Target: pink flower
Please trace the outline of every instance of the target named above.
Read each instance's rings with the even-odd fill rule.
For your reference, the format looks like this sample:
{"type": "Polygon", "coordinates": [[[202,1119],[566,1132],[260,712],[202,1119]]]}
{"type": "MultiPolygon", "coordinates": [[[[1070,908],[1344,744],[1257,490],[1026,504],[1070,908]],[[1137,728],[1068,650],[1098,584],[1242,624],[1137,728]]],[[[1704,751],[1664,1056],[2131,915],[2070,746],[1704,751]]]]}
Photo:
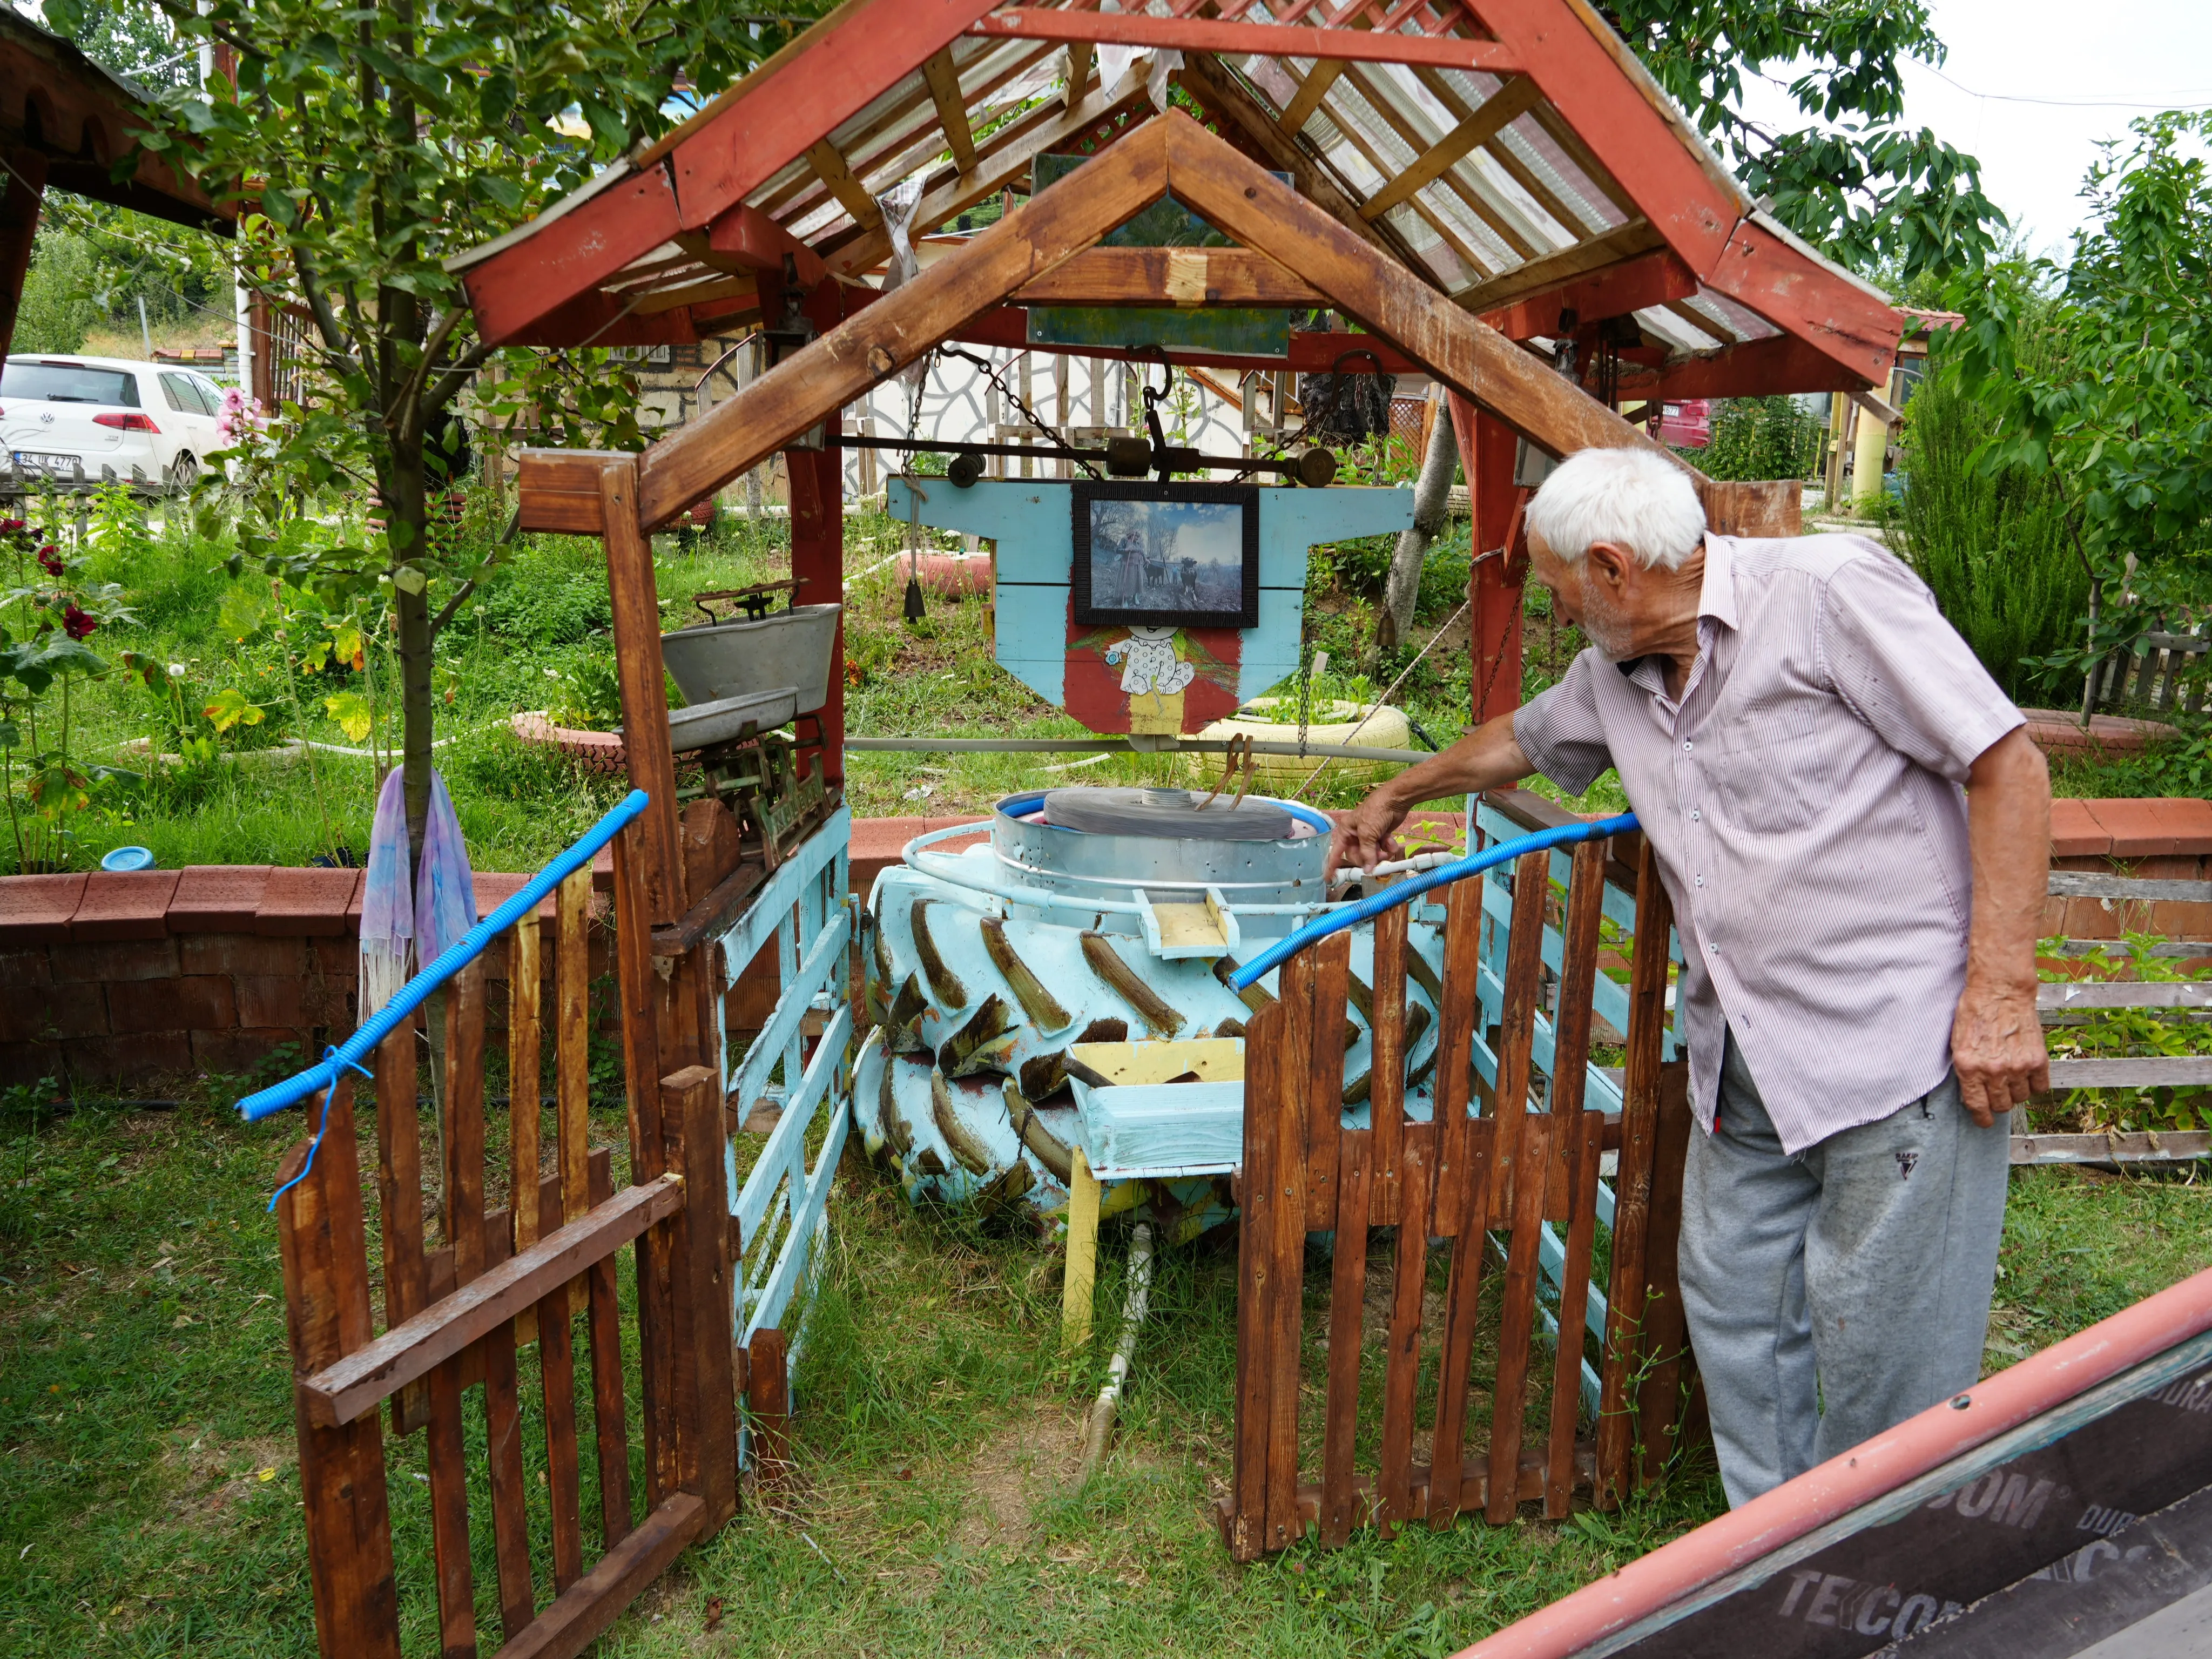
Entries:
{"type": "Polygon", "coordinates": [[[246,398],[239,388],[234,386],[224,389],[222,403],[225,414],[234,414],[246,406],[246,398]]]}

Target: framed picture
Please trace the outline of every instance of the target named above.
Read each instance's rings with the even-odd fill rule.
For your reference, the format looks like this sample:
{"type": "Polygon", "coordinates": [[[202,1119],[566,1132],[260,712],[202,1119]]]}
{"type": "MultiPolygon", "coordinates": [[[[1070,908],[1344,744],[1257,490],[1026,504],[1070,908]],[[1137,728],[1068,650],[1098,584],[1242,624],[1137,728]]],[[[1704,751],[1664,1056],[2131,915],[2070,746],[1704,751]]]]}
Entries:
{"type": "Polygon", "coordinates": [[[1073,620],[1078,623],[1250,629],[1259,625],[1259,493],[1252,485],[1133,482],[1078,482],[1072,486],[1073,620]]]}

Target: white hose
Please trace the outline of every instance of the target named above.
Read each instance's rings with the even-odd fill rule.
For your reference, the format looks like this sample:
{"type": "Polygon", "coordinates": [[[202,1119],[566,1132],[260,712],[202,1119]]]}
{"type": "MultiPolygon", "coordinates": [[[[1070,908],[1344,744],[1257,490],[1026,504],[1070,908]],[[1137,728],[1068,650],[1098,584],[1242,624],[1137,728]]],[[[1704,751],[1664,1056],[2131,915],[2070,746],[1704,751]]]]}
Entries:
{"type": "Polygon", "coordinates": [[[1451,851],[1436,851],[1417,854],[1406,860],[1380,863],[1370,869],[1340,868],[1331,878],[1331,885],[1339,887],[1389,874],[1424,871],[1453,861],[1463,855],[1451,851]]]}
{"type": "Polygon", "coordinates": [[[1128,1269],[1129,1276],[1119,1339],[1109,1364],[1109,1377],[1090,1411],[1085,1428],[1079,1486],[1088,1482],[1102,1464],[1128,1371],[1134,1343],[1146,1311],[1152,1273],[1152,1228],[1148,1223],[1139,1223],[1134,1229],[1128,1269]]]}

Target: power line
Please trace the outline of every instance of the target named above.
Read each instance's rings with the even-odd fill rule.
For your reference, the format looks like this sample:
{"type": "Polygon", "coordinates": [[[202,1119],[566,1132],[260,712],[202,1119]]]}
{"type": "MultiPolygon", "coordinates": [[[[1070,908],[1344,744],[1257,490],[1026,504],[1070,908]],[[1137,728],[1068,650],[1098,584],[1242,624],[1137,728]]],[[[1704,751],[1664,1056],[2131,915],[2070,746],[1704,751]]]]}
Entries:
{"type": "Polygon", "coordinates": [[[2209,89],[2187,89],[2164,101],[2146,102],[2092,99],[2058,99],[2025,94],[1984,94],[1966,87],[1936,67],[1923,64],[1929,72],[1966,95],[1985,101],[1996,101],[2055,107],[2148,110],[2158,112],[2212,107],[2212,104],[2175,101],[2199,95],[2209,89]]]}

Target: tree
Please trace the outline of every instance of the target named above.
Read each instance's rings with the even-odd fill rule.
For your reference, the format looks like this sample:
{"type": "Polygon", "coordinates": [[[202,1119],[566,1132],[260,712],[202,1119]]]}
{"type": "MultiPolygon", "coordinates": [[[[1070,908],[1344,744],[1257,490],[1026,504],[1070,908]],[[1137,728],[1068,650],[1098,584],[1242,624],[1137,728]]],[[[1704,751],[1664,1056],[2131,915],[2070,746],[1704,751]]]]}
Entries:
{"type": "MultiPolygon", "coordinates": [[[[778,43],[787,26],[751,23],[708,0],[589,0],[560,8],[518,0],[461,0],[433,7],[411,0],[343,11],[304,0],[157,0],[180,39],[214,43],[226,62],[206,89],[167,94],[161,128],[143,140],[222,195],[243,196],[251,205],[240,222],[241,280],[279,303],[301,305],[311,319],[312,404],[284,410],[270,471],[246,481],[238,554],[332,594],[389,583],[401,666],[402,752],[410,834],[419,850],[431,775],[434,641],[490,566],[436,531],[434,507],[466,466],[456,402],[493,360],[443,259],[508,229],[618,154],[666,128],[672,86],[718,90],[778,43]],[[301,493],[373,487],[383,526],[370,543],[279,562],[269,532],[301,493]]],[[[495,370],[505,397],[547,405],[556,438],[641,443],[619,368],[602,351],[559,360],[520,352],[495,370]]],[[[75,34],[91,15],[83,0],[46,0],[49,22],[75,34]]]]}
{"type": "Polygon", "coordinates": [[[2203,152],[2212,112],[2169,112],[2133,122],[2131,140],[2112,145],[2084,185],[2094,213],[2063,268],[2047,259],[2007,261],[1980,283],[1960,285],[1954,302],[1968,319],[1948,356],[1978,406],[1982,433],[1975,465],[1990,477],[2012,471],[2055,480],[2081,552],[2102,590],[2123,601],[2106,609],[2082,653],[2093,659],[2138,632],[2162,611],[2203,602],[2212,584],[2205,557],[2212,552],[2212,180],[2203,152]]]}
{"type": "Polygon", "coordinates": [[[1934,31],[1926,0],[1601,0],[1601,9],[1668,93],[1719,147],[1742,180],[1787,227],[1855,270],[1891,265],[1906,276],[1978,265],[1995,246],[2004,217],[1981,192],[1978,162],[1923,130],[1905,126],[1901,61],[1941,64],[1947,51],[1934,31]],[[1752,118],[1742,108],[1746,80],[1759,76],[1784,84],[1808,123],[1795,131],[1778,130],[1752,118]]]}
{"type": "Polygon", "coordinates": [[[88,330],[104,317],[103,308],[94,296],[98,275],[95,252],[88,240],[68,230],[42,225],[37,231],[15,323],[11,349],[24,354],[64,354],[80,351],[88,330]]]}

